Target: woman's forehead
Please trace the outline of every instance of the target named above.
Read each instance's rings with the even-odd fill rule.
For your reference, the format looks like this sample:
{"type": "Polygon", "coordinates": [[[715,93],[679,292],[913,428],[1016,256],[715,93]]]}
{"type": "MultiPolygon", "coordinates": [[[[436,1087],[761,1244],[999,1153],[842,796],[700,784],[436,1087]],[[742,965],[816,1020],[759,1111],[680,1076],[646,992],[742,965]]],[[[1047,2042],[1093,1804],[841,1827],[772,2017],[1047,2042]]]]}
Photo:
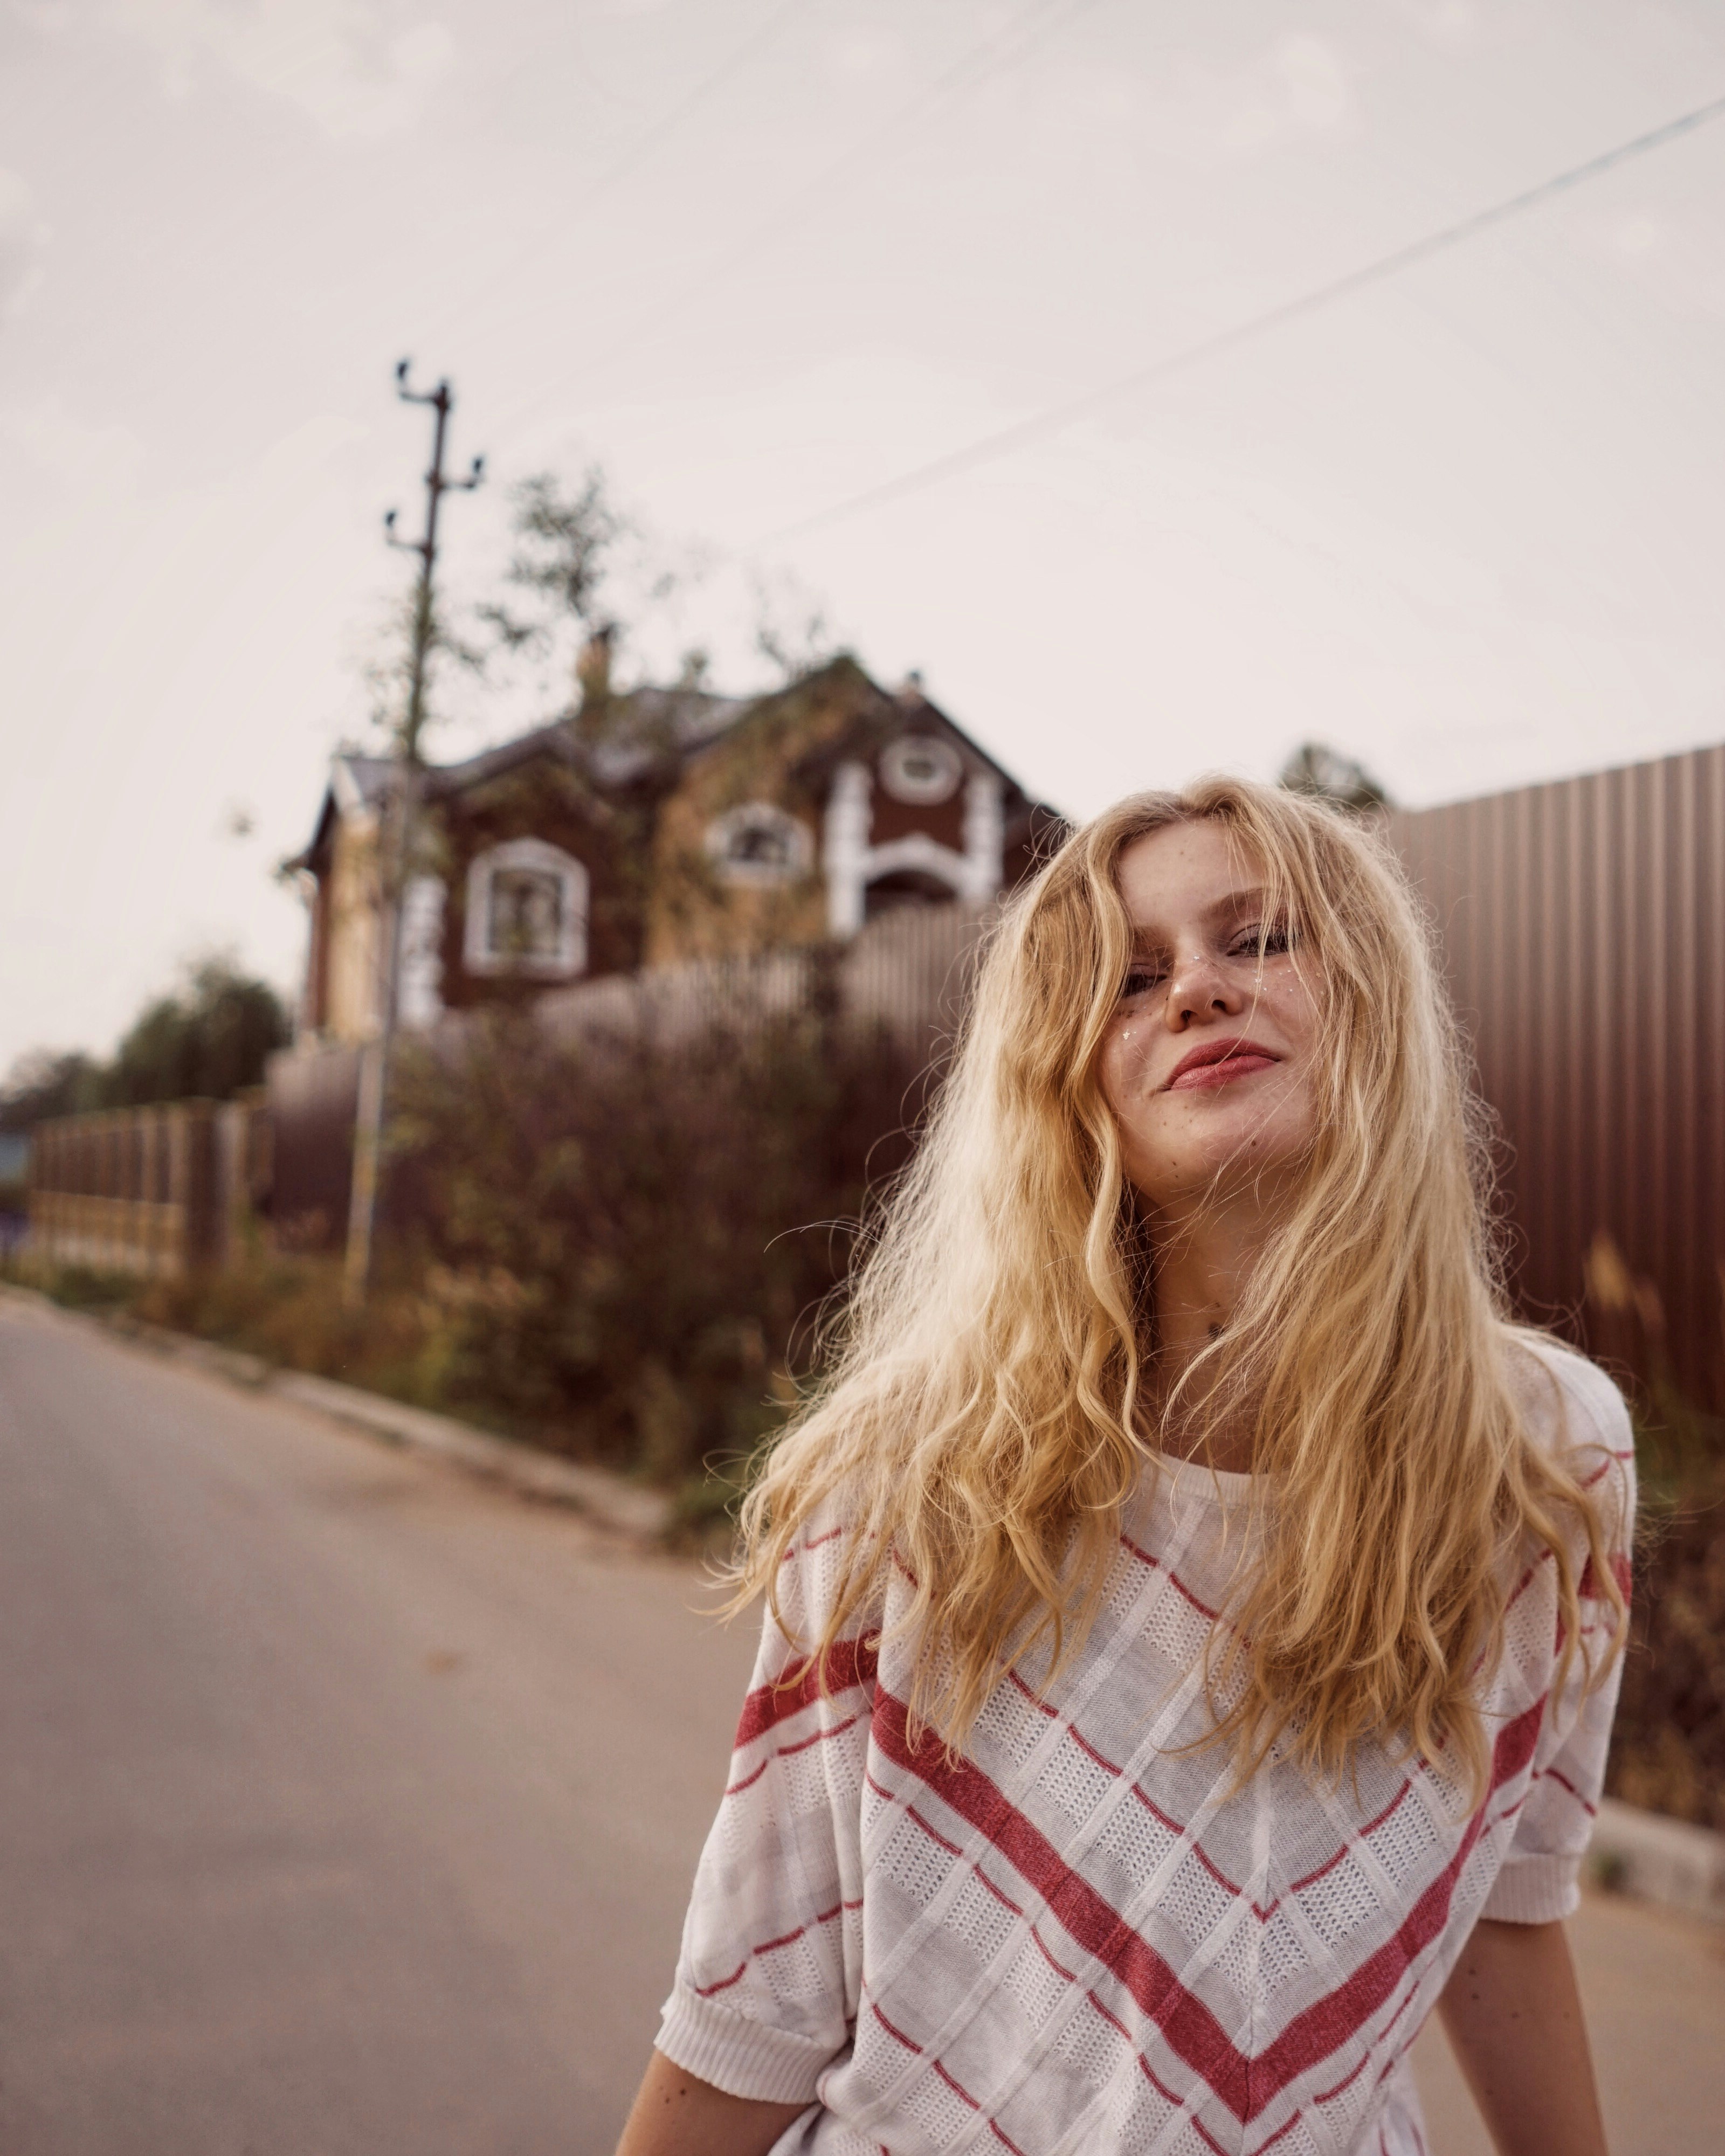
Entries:
{"type": "Polygon", "coordinates": [[[1215,819],[1204,818],[1169,824],[1136,839],[1122,850],[1117,869],[1118,888],[1135,927],[1175,927],[1183,921],[1232,910],[1261,896],[1268,880],[1265,864],[1239,834],[1215,819]]]}

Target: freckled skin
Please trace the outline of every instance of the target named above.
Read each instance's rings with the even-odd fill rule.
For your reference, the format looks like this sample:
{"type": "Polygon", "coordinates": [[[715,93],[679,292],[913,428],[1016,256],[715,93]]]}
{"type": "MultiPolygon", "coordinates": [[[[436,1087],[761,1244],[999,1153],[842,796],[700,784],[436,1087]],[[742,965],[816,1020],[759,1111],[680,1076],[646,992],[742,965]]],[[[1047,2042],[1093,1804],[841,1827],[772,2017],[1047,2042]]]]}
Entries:
{"type": "Polygon", "coordinates": [[[1145,970],[1129,979],[1101,1058],[1100,1083],[1120,1129],[1126,1174],[1145,1200],[1173,1222],[1206,1197],[1213,1203],[1240,1188],[1272,1180],[1301,1157],[1311,1135],[1314,1108],[1310,1073],[1317,1022],[1307,959],[1303,971],[1291,951],[1257,951],[1261,870],[1219,824],[1204,820],[1168,827],[1135,842],[1121,857],[1118,883],[1138,938],[1145,970]],[[1168,1090],[1168,1081],[1187,1054],[1199,1043],[1244,1037],[1276,1060],[1222,1084],[1168,1090]]]}

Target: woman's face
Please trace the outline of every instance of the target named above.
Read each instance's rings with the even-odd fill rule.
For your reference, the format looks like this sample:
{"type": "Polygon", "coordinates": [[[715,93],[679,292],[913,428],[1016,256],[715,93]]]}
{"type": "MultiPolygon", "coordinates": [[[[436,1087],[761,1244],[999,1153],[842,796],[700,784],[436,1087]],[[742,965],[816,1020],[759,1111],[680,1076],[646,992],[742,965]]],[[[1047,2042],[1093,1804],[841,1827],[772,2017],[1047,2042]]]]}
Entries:
{"type": "Polygon", "coordinates": [[[1317,1017],[1309,982],[1297,968],[1281,923],[1265,918],[1262,869],[1222,824],[1205,819],[1167,826],[1131,844],[1120,858],[1117,882],[1134,930],[1134,957],[1101,1054],[1101,1084],[1120,1132],[1127,1178],[1154,1209],[1174,1212],[1289,1168],[1305,1153],[1315,1122],[1312,1065],[1317,1017]]]}

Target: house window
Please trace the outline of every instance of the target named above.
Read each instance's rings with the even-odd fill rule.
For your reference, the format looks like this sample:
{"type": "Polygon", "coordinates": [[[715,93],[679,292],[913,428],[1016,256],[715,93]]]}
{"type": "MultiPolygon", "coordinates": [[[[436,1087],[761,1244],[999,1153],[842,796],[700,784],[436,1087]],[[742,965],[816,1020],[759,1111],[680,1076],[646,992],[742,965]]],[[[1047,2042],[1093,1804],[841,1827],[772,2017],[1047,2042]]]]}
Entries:
{"type": "Polygon", "coordinates": [[[805,824],[775,804],[758,801],[737,806],[711,824],[706,834],[706,851],[725,880],[741,885],[765,886],[789,882],[807,873],[812,862],[812,834],[805,824]]]}
{"type": "Polygon", "coordinates": [[[884,788],[893,798],[906,803],[932,804],[947,801],[957,791],[963,774],[961,758],[949,742],[933,736],[904,735],[889,743],[880,757],[880,774],[884,788]]]}
{"type": "Polygon", "coordinates": [[[582,863],[544,841],[522,839],[498,846],[475,858],[469,872],[464,958],[468,972],[479,974],[525,973],[547,978],[567,978],[583,971],[587,963],[588,876],[582,863]]]}

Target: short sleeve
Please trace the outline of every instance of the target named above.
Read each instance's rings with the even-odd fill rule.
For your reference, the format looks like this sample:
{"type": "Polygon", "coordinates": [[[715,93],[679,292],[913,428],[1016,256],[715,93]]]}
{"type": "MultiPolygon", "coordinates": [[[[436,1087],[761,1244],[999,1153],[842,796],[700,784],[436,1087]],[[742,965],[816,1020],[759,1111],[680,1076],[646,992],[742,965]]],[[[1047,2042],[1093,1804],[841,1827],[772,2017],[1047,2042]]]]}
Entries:
{"type": "MultiPolygon", "coordinates": [[[[1583,1651],[1574,1659],[1564,1689],[1549,1707],[1531,1788],[1517,1816],[1513,1840],[1481,1912],[1488,1918],[1531,1924],[1553,1921],[1570,1915],[1579,1903],[1579,1872],[1590,1840],[1602,1789],[1622,1668],[1605,1602],[1590,1562],[1584,1562],[1580,1581],[1583,1651]],[[1604,1680],[1589,1690],[1589,1669],[1613,1656],[1604,1680]]],[[[1635,1495],[1633,1432],[1621,1393],[1595,1365],[1564,1353],[1548,1358],[1563,1396],[1574,1467],[1599,1507],[1611,1568],[1626,1598],[1629,1593],[1635,1495]]]]}
{"type": "Polygon", "coordinates": [[[821,2073],[850,2044],[860,1994],[862,1867],[860,1816],[875,1664],[866,1627],[829,1649],[822,1680],[799,1644],[817,1634],[840,1563],[845,1530],[812,1528],[785,1558],[779,1588],[784,1629],[769,1614],[737,1732],[729,1782],[697,1868],[673,1991],[665,2005],[657,2048],[685,2071],[733,2095],[784,2103],[814,2101],[821,2073]]]}

